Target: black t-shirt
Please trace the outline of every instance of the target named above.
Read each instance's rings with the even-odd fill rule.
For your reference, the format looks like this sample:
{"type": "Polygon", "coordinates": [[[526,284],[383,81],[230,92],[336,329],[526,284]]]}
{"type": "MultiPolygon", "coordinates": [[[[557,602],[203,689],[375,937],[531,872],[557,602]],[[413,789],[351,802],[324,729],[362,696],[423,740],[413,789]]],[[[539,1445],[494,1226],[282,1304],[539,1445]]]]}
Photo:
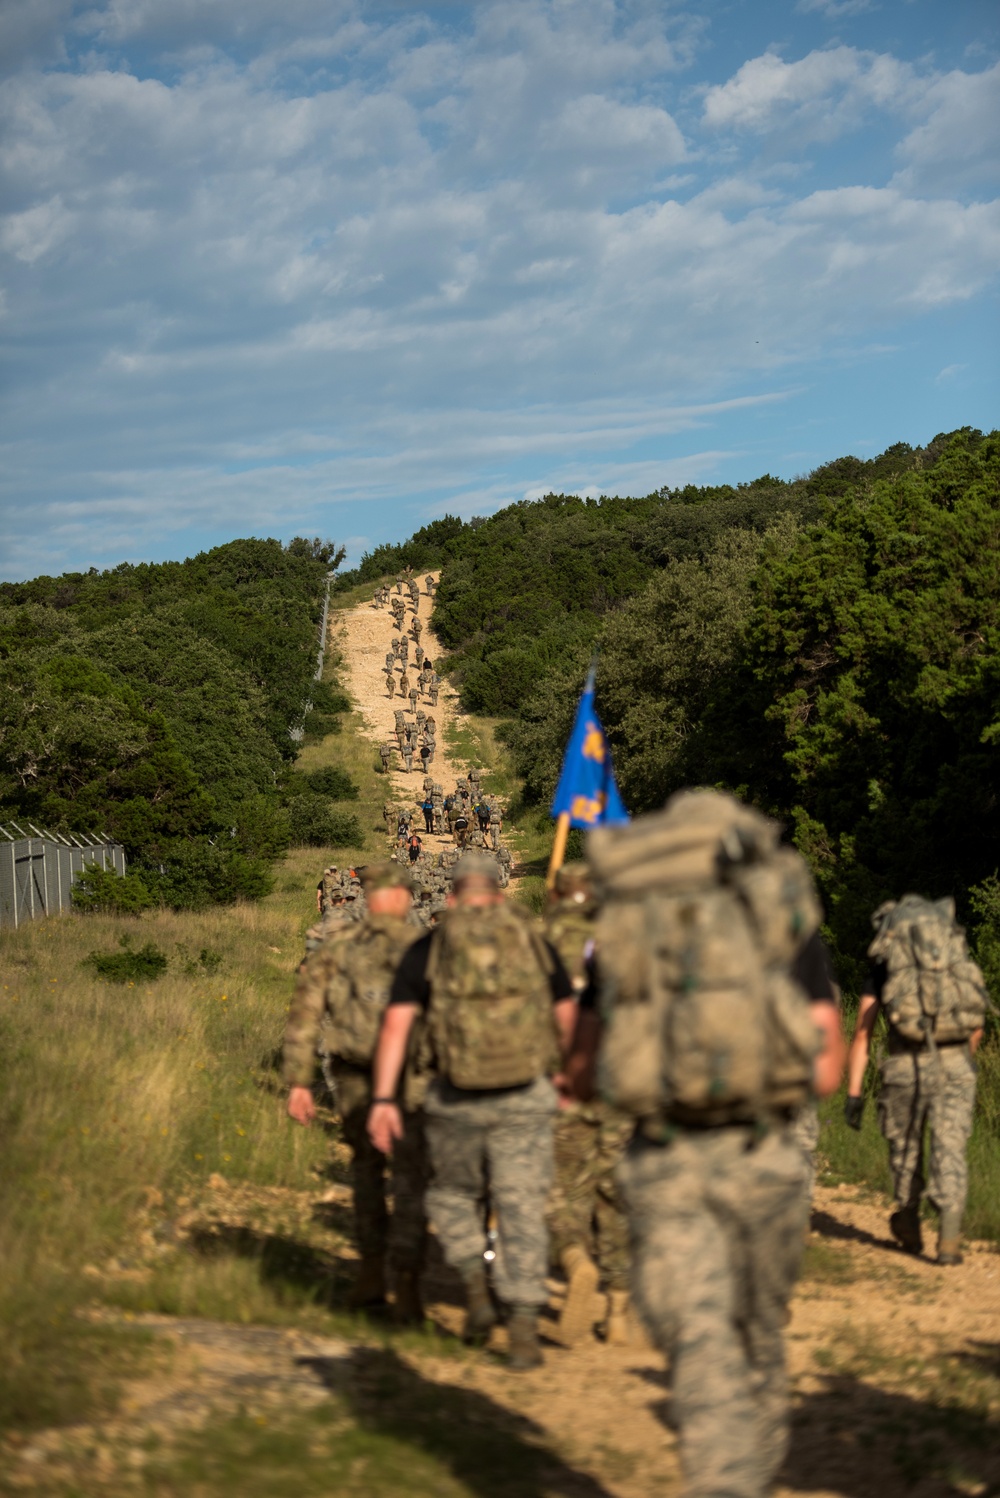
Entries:
{"type": "Polygon", "coordinates": [[[869,968],[868,975],[864,990],[864,994],[872,994],[881,1005],[884,989],[887,978],[887,963],[883,960],[877,960],[872,962],[869,968]]]}
{"type": "MultiPolygon", "coordinates": [[[[828,1002],[837,1003],[837,991],[828,949],[817,931],[807,941],[801,949],[791,967],[791,975],[805,991],[811,1002],[828,1002]]],[[[584,1010],[597,1008],[597,980],[594,960],[592,956],[588,963],[589,982],[581,997],[580,1005],[584,1010]]]]}
{"type": "MultiPolygon", "coordinates": [[[[433,931],[419,939],[406,951],[395,974],[388,1004],[416,1004],[426,1012],[430,999],[430,986],[426,974],[433,931]]],[[[554,968],[549,983],[554,1004],[575,995],[572,983],[558,954],[550,944],[545,942],[554,968]]]]}

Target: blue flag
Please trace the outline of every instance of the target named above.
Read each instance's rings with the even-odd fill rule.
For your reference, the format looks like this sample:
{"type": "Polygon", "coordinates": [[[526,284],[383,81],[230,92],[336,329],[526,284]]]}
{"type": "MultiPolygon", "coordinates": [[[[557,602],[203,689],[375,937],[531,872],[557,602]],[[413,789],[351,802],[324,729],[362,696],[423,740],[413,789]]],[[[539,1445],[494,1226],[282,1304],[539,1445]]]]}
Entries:
{"type": "Polygon", "coordinates": [[[553,818],[568,812],[572,827],[590,828],[603,824],[624,823],[629,819],[614,778],[610,748],[594,706],[595,671],[592,666],[579,704],[572,734],[568,744],[552,807],[553,818]]]}

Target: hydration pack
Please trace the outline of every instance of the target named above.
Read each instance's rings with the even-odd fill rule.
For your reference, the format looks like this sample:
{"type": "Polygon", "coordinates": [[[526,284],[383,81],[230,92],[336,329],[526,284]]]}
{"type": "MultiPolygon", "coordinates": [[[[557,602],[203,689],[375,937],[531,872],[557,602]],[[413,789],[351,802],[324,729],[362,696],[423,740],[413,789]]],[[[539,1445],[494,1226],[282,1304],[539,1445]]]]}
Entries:
{"type": "Polygon", "coordinates": [[[799,853],[778,843],[778,826],[726,794],[703,791],[679,793],[663,810],[637,819],[627,827],[596,829],[588,839],[588,854],[602,906],[594,933],[606,1025],[599,1066],[601,1092],[610,1103],[635,1117],[701,1125],[759,1121],[779,1110],[796,1110],[811,1094],[813,1061],[821,1043],[807,994],[791,975],[791,962],[820,924],[821,912],[811,876],[799,853]]]}
{"type": "Polygon", "coordinates": [[[481,909],[457,907],[447,911],[433,934],[427,970],[431,993],[428,1023],[438,1069],[458,1088],[474,1090],[494,1090],[527,1084],[554,1070],[558,1055],[550,979],[554,966],[549,951],[527,914],[506,903],[481,909]]]}

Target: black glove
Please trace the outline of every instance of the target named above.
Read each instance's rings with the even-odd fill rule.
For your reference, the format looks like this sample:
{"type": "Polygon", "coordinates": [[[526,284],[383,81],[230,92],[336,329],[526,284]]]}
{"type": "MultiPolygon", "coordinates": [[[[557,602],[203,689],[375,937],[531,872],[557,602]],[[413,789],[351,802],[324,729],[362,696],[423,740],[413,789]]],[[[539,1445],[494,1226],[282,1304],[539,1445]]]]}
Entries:
{"type": "Polygon", "coordinates": [[[848,1095],[845,1100],[844,1111],[845,1121],[853,1130],[861,1131],[865,1100],[863,1096],[853,1097],[848,1095]]]}

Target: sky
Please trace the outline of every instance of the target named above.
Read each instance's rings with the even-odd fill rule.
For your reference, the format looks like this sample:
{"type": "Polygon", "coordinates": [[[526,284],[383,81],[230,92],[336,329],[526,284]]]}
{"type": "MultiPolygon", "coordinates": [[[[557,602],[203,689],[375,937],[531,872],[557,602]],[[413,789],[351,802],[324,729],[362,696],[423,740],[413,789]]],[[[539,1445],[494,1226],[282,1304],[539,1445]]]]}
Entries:
{"type": "Polygon", "coordinates": [[[551,491],[599,495],[799,474],[848,451],[862,457],[963,425],[996,427],[1000,216],[1000,9],[993,0],[507,0],[427,5],[360,0],[1,0],[0,14],[0,576],[9,578],[184,556],[237,536],[316,534],[348,544],[350,560],[447,512],[470,516],[551,491]]]}

